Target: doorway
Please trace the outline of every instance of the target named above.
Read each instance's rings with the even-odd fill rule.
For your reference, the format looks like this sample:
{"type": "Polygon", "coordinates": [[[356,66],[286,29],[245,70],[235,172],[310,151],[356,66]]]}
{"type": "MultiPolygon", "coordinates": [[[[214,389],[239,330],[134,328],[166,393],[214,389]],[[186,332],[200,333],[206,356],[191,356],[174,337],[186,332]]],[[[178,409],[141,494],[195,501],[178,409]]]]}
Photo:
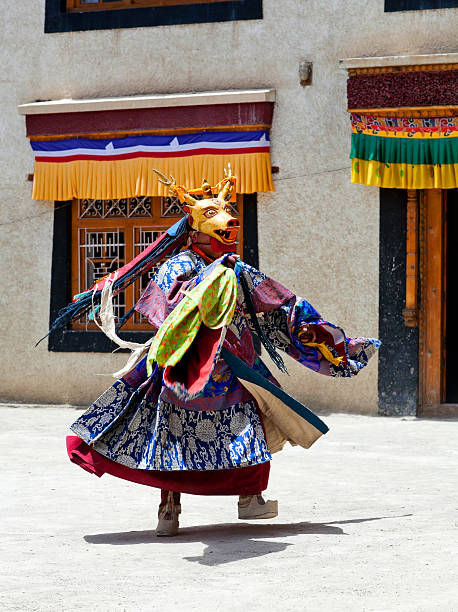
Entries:
{"type": "Polygon", "coordinates": [[[458,189],[446,191],[446,223],[445,300],[445,384],[444,397],[446,404],[458,404],[458,378],[456,370],[458,339],[458,318],[457,314],[458,308],[458,189]]]}
{"type": "Polygon", "coordinates": [[[419,397],[418,416],[431,417],[447,417],[458,416],[458,377],[455,371],[456,351],[458,344],[458,318],[456,314],[458,295],[458,190],[425,190],[420,201],[420,225],[419,240],[420,262],[420,306],[419,329],[419,397]]]}

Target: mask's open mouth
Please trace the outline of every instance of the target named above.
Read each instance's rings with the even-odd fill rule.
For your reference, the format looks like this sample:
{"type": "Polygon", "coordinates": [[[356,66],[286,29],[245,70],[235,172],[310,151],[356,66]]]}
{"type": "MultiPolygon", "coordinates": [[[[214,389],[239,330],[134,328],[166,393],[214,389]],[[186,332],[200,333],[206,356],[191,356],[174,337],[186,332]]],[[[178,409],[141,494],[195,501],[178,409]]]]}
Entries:
{"type": "Polygon", "coordinates": [[[226,244],[231,244],[235,242],[237,237],[239,227],[238,229],[224,230],[217,229],[213,231],[218,235],[220,241],[226,244]]]}

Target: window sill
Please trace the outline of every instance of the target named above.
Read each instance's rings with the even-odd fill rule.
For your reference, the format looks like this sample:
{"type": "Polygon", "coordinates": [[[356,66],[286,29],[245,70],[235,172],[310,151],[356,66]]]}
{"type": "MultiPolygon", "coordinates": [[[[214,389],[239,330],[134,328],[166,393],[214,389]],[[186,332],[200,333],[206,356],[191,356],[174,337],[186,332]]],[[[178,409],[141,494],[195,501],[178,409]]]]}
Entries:
{"type": "MultiPolygon", "coordinates": [[[[129,353],[129,349],[120,349],[100,331],[87,331],[66,330],[50,334],[48,342],[48,350],[54,352],[79,352],[102,353],[110,353],[117,349],[117,352],[129,353]]],[[[153,327],[150,332],[144,331],[122,332],[118,335],[124,340],[141,343],[145,342],[152,337],[153,327]]]]}
{"type": "Polygon", "coordinates": [[[346,70],[355,69],[364,69],[394,67],[399,68],[410,66],[420,66],[424,65],[428,66],[437,65],[454,64],[458,63],[458,53],[445,53],[441,54],[425,54],[419,55],[364,57],[345,58],[339,60],[339,67],[346,70]]]}

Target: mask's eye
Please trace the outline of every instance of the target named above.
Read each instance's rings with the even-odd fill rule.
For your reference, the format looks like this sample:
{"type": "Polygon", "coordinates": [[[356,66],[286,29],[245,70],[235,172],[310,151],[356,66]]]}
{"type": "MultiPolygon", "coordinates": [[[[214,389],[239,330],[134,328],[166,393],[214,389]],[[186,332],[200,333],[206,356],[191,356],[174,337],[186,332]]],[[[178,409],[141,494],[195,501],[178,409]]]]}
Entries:
{"type": "Polygon", "coordinates": [[[228,205],[226,206],[225,206],[224,210],[226,211],[224,212],[231,213],[229,214],[233,213],[233,212],[232,208],[228,205]]]}
{"type": "Polygon", "coordinates": [[[206,218],[210,218],[214,216],[218,213],[218,210],[214,208],[210,208],[205,210],[204,215],[206,218]]]}

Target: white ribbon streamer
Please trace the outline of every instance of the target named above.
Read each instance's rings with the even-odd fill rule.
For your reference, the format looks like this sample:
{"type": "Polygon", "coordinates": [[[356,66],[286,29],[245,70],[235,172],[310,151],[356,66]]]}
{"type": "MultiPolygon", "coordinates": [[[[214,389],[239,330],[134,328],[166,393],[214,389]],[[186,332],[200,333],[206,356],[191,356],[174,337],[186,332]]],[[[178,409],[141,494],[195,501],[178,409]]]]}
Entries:
{"type": "Polygon", "coordinates": [[[146,355],[153,340],[153,336],[144,344],[126,341],[120,338],[116,333],[115,319],[113,305],[113,295],[112,286],[116,279],[118,273],[114,272],[106,281],[102,290],[100,309],[99,313],[101,324],[97,321],[97,317],[93,299],[95,291],[92,296],[92,309],[94,321],[99,328],[104,332],[106,336],[121,348],[126,348],[131,350],[131,354],[123,368],[112,375],[117,379],[121,378],[131,371],[140,360],[146,355]]]}

